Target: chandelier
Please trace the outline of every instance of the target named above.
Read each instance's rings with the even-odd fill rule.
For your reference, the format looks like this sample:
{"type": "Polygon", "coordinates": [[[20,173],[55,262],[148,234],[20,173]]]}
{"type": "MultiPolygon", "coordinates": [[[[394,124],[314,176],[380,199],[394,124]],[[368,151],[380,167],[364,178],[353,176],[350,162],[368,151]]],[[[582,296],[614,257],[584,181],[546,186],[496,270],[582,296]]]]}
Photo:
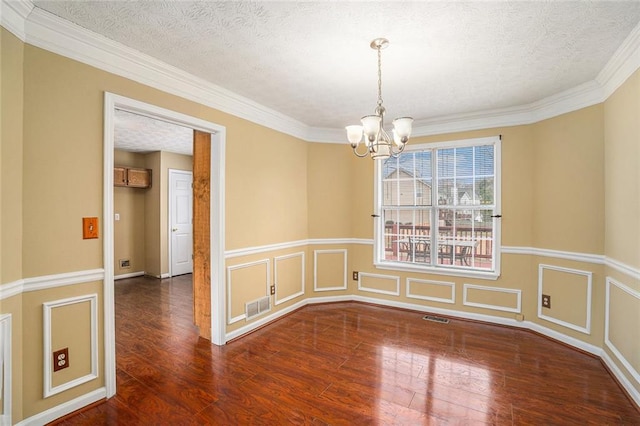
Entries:
{"type": "Polygon", "coordinates": [[[346,126],[347,136],[355,155],[359,157],[365,157],[369,154],[372,159],[386,159],[391,156],[396,157],[403,151],[409,139],[411,133],[413,118],[409,117],[401,117],[393,120],[393,138],[391,138],[384,128],[384,116],[386,111],[383,105],[382,95],[381,62],[381,50],[387,47],[390,42],[384,38],[377,38],[371,42],[370,47],[377,50],[378,60],[378,99],[374,114],[365,116],[361,118],[362,125],[354,125],[346,126]],[[361,153],[358,152],[358,146],[361,141],[363,141],[367,149],[361,153]]]}

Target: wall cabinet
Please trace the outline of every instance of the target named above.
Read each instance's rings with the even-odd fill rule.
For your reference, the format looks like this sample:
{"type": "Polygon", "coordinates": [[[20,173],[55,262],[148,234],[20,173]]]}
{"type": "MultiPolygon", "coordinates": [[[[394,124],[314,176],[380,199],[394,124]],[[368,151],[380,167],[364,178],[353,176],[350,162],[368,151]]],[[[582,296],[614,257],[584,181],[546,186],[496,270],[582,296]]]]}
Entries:
{"type": "Polygon", "coordinates": [[[114,186],[141,188],[147,188],[151,187],[151,170],[147,169],[122,167],[116,166],[114,169],[114,186]]]}

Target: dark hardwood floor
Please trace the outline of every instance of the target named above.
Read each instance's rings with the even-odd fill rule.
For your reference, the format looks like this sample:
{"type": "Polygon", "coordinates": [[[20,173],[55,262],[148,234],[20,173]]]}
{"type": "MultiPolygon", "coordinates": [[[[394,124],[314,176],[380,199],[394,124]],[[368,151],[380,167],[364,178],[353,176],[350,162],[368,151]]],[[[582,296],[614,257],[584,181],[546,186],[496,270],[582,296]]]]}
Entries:
{"type": "Polygon", "coordinates": [[[296,424],[331,425],[393,424],[402,425],[436,424],[557,425],[611,424],[640,425],[640,413],[597,359],[530,332],[454,319],[448,325],[425,321],[419,313],[355,303],[340,303],[308,306],[222,348],[199,338],[192,323],[191,275],[168,280],[136,278],[116,282],[117,395],[106,402],[61,421],[63,425],[169,425],[241,424],[262,425],[296,424]]]}

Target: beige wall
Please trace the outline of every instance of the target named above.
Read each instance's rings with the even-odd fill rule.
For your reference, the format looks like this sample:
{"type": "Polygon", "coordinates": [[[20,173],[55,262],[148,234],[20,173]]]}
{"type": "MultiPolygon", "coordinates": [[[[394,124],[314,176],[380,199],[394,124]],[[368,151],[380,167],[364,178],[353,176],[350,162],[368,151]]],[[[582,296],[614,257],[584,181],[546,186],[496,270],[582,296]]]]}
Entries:
{"type": "MultiPolygon", "coordinates": [[[[640,266],[640,72],[636,71],[604,104],[605,148],[604,152],[605,188],[605,237],[604,252],[606,256],[638,270],[640,266]]],[[[613,280],[610,284],[609,305],[609,343],[605,349],[634,386],[640,393],[640,385],[612,351],[612,347],[616,349],[636,371],[640,373],[640,291],[640,274],[619,270],[619,268],[607,267],[605,272],[613,280]]]]}
{"type": "Polygon", "coordinates": [[[24,57],[24,48],[22,43],[12,34],[1,28],[0,33],[0,45],[2,53],[2,58],[0,70],[0,93],[1,97],[0,134],[0,284],[11,282],[22,278],[22,225],[23,153],[23,129],[22,125],[23,113],[23,77],[22,73],[24,57]]]}
{"type": "MultiPolygon", "coordinates": [[[[307,172],[308,188],[308,228],[309,238],[344,238],[352,235],[352,205],[353,201],[351,189],[354,172],[351,166],[351,158],[347,155],[350,149],[347,145],[312,143],[308,143],[308,168],[307,172]]],[[[359,175],[356,179],[362,179],[359,175]]]]}
{"type": "Polygon", "coordinates": [[[307,156],[308,144],[293,137],[253,125],[227,127],[226,162],[226,200],[226,249],[229,250],[269,244],[303,240],[307,238],[308,217],[307,198],[307,156]]]}
{"type": "Polygon", "coordinates": [[[534,247],[585,253],[602,254],[604,249],[604,166],[603,162],[604,148],[603,106],[601,104],[542,121],[534,126],[534,175],[533,225],[534,247]]]}
{"type": "MultiPolygon", "coordinates": [[[[24,44],[5,29],[0,27],[0,207],[0,286],[19,280],[23,277],[22,238],[23,209],[22,205],[23,181],[23,94],[24,82],[23,78],[24,44]]],[[[23,342],[22,323],[22,294],[0,300],[0,314],[12,314],[12,336],[11,341],[12,355],[12,414],[14,420],[23,418],[23,372],[22,349],[23,342]]]]}
{"type": "MultiPolygon", "coordinates": [[[[120,215],[120,221],[114,221],[114,276],[145,271],[145,197],[149,189],[122,187],[113,187],[114,204],[114,213],[120,215]],[[120,268],[120,259],[130,259],[130,268],[120,268]]],[[[114,165],[119,166],[145,168],[145,155],[119,150],[114,150],[114,165]]]]}
{"type": "Polygon", "coordinates": [[[603,204],[606,212],[605,228],[606,232],[605,243],[605,251],[606,255],[636,268],[640,268],[640,74],[637,70],[604,104],[605,135],[606,147],[604,153],[605,182],[606,196],[603,204]]]}
{"type": "Polygon", "coordinates": [[[160,277],[162,273],[161,237],[162,233],[161,229],[162,203],[162,186],[157,177],[161,175],[161,152],[153,152],[145,156],[145,168],[152,170],[152,185],[145,193],[145,209],[144,230],[145,238],[144,242],[145,266],[145,274],[153,276],[160,277]]]}

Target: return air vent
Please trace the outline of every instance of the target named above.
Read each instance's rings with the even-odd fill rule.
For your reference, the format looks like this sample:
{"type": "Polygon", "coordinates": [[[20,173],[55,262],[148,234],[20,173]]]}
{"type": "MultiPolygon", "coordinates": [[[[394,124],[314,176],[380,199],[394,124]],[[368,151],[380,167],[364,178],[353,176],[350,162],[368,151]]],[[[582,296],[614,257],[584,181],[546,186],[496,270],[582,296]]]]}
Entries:
{"type": "Polygon", "coordinates": [[[246,320],[248,320],[271,310],[271,300],[270,296],[265,296],[265,297],[249,302],[245,304],[245,312],[246,320]]]}
{"type": "Polygon", "coordinates": [[[449,323],[449,319],[435,316],[430,315],[426,315],[422,318],[425,320],[426,320],[439,323],[447,324],[449,323]]]}

